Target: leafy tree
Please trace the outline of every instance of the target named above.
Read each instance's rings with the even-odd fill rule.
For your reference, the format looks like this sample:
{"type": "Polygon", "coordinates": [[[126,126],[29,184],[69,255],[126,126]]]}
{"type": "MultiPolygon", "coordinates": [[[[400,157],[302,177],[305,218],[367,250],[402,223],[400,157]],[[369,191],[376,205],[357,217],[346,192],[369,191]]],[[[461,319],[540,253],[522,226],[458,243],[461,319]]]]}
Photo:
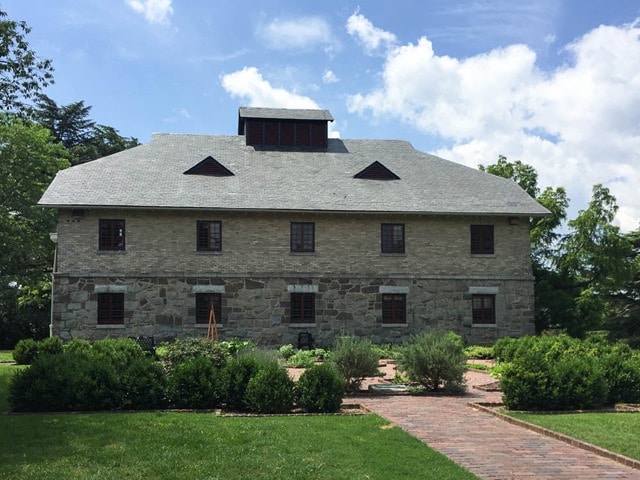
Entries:
{"type": "Polygon", "coordinates": [[[550,216],[531,219],[531,239],[533,246],[533,258],[536,263],[546,263],[553,255],[553,249],[560,236],[556,229],[562,225],[566,218],[566,213],[569,203],[565,189],[561,187],[554,189],[548,186],[541,194],[538,185],[538,174],[534,168],[518,160],[510,163],[505,156],[500,155],[496,164],[485,166],[479,165],[480,170],[494,175],[513,180],[532,197],[551,212],[550,216]]]}
{"type": "Polygon", "coordinates": [[[509,162],[506,156],[499,155],[497,163],[485,167],[479,164],[479,170],[501,177],[514,180],[520,187],[528,193],[531,197],[536,198],[539,193],[539,189],[537,184],[538,174],[534,168],[517,160],[514,162],[509,162]]]}
{"type": "Polygon", "coordinates": [[[635,348],[640,348],[640,228],[625,235],[625,238],[630,242],[633,247],[629,260],[632,264],[634,271],[633,277],[621,288],[610,295],[610,310],[608,318],[606,320],[606,327],[614,339],[624,338],[629,340],[635,348]]]}
{"type": "Polygon", "coordinates": [[[34,114],[34,120],[50,130],[54,137],[60,142],[69,150],[86,143],[90,137],[95,122],[89,119],[89,113],[92,107],[84,105],[84,101],[78,101],[65,105],[59,106],[56,102],[46,95],[42,94],[38,96],[38,100],[34,114]]]}
{"type": "Polygon", "coordinates": [[[36,334],[41,331],[38,320],[43,314],[46,325],[47,289],[53,254],[53,246],[48,233],[55,231],[55,215],[53,211],[39,208],[37,202],[57,171],[68,166],[67,153],[63,146],[55,142],[47,129],[32,122],[5,117],[5,121],[0,121],[0,248],[2,255],[0,262],[0,332],[5,339],[12,335],[36,334]],[[16,325],[17,316],[25,320],[21,326],[16,325]],[[13,333],[9,335],[7,328],[13,333]]]}
{"type": "Polygon", "coordinates": [[[122,137],[116,129],[112,127],[103,125],[97,125],[92,128],[90,136],[85,144],[72,149],[73,156],[77,158],[79,163],[81,163],[110,155],[140,145],[138,139],[133,137],[122,137]]]}
{"type": "Polygon", "coordinates": [[[139,145],[138,139],[120,136],[117,130],[110,126],[98,125],[88,117],[92,106],[86,106],[83,101],[74,102],[67,105],[59,105],[46,95],[40,95],[33,117],[36,121],[50,130],[56,139],[62,143],[70,152],[70,160],[73,165],[82,163],[115,153],[139,145]]]}
{"type": "Polygon", "coordinates": [[[580,211],[577,217],[567,222],[568,232],[563,235],[558,231],[565,219],[569,201],[565,190],[561,187],[554,189],[548,187],[540,194],[535,169],[519,161],[509,162],[504,156],[500,156],[497,164],[486,167],[480,166],[480,170],[514,180],[552,213],[546,217],[531,220],[531,232],[533,270],[536,280],[536,329],[540,331],[549,328],[562,328],[572,335],[582,336],[589,330],[603,327],[608,314],[610,297],[622,289],[638,270],[636,261],[632,260],[632,243],[620,233],[619,228],[612,224],[617,210],[616,199],[605,186],[594,185],[592,198],[585,210],[580,211]]]}
{"type": "Polygon", "coordinates": [[[26,38],[32,29],[23,21],[8,20],[6,12],[0,10],[0,109],[5,112],[24,114],[29,110],[28,101],[32,99],[45,87],[53,83],[53,69],[51,60],[38,58],[34,51],[30,49],[26,38]]]}

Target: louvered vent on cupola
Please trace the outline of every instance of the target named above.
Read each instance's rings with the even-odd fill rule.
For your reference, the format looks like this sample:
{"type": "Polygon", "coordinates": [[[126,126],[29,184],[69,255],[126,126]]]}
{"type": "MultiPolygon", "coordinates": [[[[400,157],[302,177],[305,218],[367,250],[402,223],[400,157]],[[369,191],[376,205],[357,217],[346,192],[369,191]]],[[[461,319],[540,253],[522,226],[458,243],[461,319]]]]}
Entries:
{"type": "Polygon", "coordinates": [[[260,148],[277,149],[286,149],[297,148],[309,150],[326,150],[328,146],[328,123],[334,120],[329,110],[311,109],[285,109],[273,108],[239,107],[238,135],[245,135],[246,145],[260,148]]]}
{"type": "Polygon", "coordinates": [[[355,174],[353,178],[361,179],[376,180],[398,180],[401,178],[398,176],[381,163],[378,161],[374,161],[374,162],[361,171],[355,174]]]}
{"type": "Polygon", "coordinates": [[[191,175],[217,176],[218,177],[232,176],[235,174],[232,172],[212,157],[208,155],[206,158],[191,168],[184,172],[184,174],[191,175]]]}

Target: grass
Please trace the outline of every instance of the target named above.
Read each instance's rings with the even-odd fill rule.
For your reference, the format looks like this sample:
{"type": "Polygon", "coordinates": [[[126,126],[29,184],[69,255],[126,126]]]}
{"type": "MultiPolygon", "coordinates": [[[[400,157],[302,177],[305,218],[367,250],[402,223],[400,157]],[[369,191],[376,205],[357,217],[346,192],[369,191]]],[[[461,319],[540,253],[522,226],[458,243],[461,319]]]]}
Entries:
{"type": "MultiPolygon", "coordinates": [[[[0,415],[0,452],[1,478],[38,480],[43,479],[92,479],[115,478],[142,479],[265,479],[284,478],[307,479],[396,479],[406,478],[475,479],[473,475],[377,415],[343,416],[242,417],[228,418],[198,413],[150,412],[141,413],[0,415]]],[[[6,394],[10,376],[21,367],[0,365],[0,410],[6,410],[6,394]]]]}
{"type": "Polygon", "coordinates": [[[492,367],[488,365],[481,364],[467,363],[466,368],[470,370],[476,370],[490,372],[493,367],[492,367]]]}
{"type": "Polygon", "coordinates": [[[11,350],[0,350],[0,363],[13,363],[14,361],[13,357],[12,352],[11,350]]]}
{"type": "Polygon", "coordinates": [[[569,414],[555,414],[554,415],[511,413],[509,415],[514,417],[604,448],[640,461],[640,444],[638,440],[638,432],[640,432],[640,413],[591,413],[569,414]]]}

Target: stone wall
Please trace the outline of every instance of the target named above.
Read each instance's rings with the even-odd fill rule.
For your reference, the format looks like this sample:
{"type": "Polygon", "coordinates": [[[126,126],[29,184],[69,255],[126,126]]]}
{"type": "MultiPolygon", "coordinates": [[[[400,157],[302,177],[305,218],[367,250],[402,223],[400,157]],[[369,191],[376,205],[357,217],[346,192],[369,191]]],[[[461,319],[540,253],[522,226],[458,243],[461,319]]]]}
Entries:
{"type": "Polygon", "coordinates": [[[96,339],[107,337],[137,335],[153,335],[159,340],[175,337],[206,336],[206,325],[195,325],[195,295],[200,292],[222,292],[222,315],[219,331],[221,339],[248,338],[269,346],[296,343],[300,331],[310,331],[319,344],[327,345],[341,332],[367,337],[376,342],[399,342],[420,331],[435,328],[457,331],[470,343],[489,343],[502,336],[517,336],[533,333],[533,285],[530,281],[507,279],[479,280],[467,278],[437,278],[281,277],[277,278],[253,277],[249,278],[153,277],[129,278],[99,277],[60,277],[56,279],[55,330],[63,339],[78,338],[96,339]],[[125,294],[125,324],[121,326],[97,326],[97,291],[107,291],[115,286],[125,294]],[[289,306],[290,292],[300,285],[312,286],[309,291],[316,291],[316,322],[312,325],[296,325],[289,322],[289,306]],[[496,326],[471,326],[471,292],[477,287],[493,287],[496,292],[496,326]],[[407,293],[407,324],[400,326],[382,325],[381,292],[407,293]]]}
{"type": "Polygon", "coordinates": [[[296,344],[299,332],[309,330],[320,344],[329,344],[340,331],[368,337],[375,342],[397,342],[428,328],[452,329],[472,343],[488,343],[500,337],[533,334],[533,281],[529,251],[528,221],[508,222],[506,217],[468,217],[460,216],[199,212],[185,211],[85,210],[80,214],[65,210],[59,211],[57,265],[54,284],[54,331],[64,339],[79,338],[95,339],[112,336],[151,335],[162,338],[206,335],[206,326],[195,325],[195,297],[197,292],[222,291],[223,307],[220,331],[221,338],[249,338],[265,345],[296,344]],[[314,325],[291,325],[288,320],[290,292],[299,285],[309,285],[316,294],[316,321],[314,325]],[[97,326],[97,292],[115,290],[125,293],[125,324],[121,326],[97,326]],[[471,326],[471,293],[479,287],[491,287],[496,293],[496,326],[471,326]],[[98,252],[98,219],[126,219],[126,252],[98,252]],[[407,294],[407,324],[402,326],[381,325],[381,292],[395,290],[407,294]],[[222,221],[222,253],[196,252],[196,223],[199,219],[222,221]],[[311,254],[291,254],[289,244],[291,221],[315,222],[315,252],[311,254]],[[380,223],[405,223],[406,254],[387,255],[380,253],[380,223]],[[494,224],[495,236],[495,255],[470,255],[469,225],[474,223],[494,224]]]}
{"type": "Polygon", "coordinates": [[[531,278],[530,245],[528,222],[525,218],[516,225],[510,225],[505,217],[475,217],[400,215],[241,213],[218,212],[111,210],[85,210],[83,216],[73,216],[71,211],[61,210],[59,214],[58,234],[58,272],[73,274],[107,273],[118,276],[169,274],[266,274],[273,276],[283,273],[301,275],[330,273],[345,276],[355,274],[373,276],[385,274],[424,275],[507,275],[531,278]],[[126,252],[98,252],[98,223],[100,219],[126,219],[126,252]],[[222,222],[222,253],[196,252],[196,220],[218,220],[222,222]],[[315,252],[311,254],[290,254],[290,222],[315,222],[315,252]],[[469,226],[473,223],[494,223],[495,237],[495,255],[471,255],[469,226]],[[381,223],[405,223],[406,254],[380,254],[381,223]]]}

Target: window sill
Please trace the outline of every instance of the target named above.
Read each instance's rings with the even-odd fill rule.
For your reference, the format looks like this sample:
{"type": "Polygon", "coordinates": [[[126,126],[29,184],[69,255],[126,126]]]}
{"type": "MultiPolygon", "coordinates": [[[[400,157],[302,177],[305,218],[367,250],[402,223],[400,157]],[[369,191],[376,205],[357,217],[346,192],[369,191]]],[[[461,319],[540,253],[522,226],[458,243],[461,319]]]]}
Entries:
{"type": "Polygon", "coordinates": [[[292,328],[313,328],[317,326],[316,323],[289,323],[289,326],[292,328]]]}
{"type": "Polygon", "coordinates": [[[113,255],[126,254],[126,250],[97,250],[96,253],[102,255],[104,254],[109,255],[113,255]]]}
{"type": "Polygon", "coordinates": [[[495,257],[495,253],[493,254],[476,254],[472,253],[471,255],[470,253],[471,258],[490,258],[495,257]]]}
{"type": "Polygon", "coordinates": [[[380,325],[384,328],[395,328],[399,327],[404,328],[408,327],[408,323],[383,323],[380,325]]]}
{"type": "Polygon", "coordinates": [[[493,323],[495,324],[472,324],[471,327],[474,328],[497,328],[497,324],[493,323]]]}
{"type": "Polygon", "coordinates": [[[405,257],[407,256],[406,252],[402,253],[398,252],[399,253],[389,252],[381,252],[380,256],[385,257],[405,257]]]}
{"type": "MultiPolygon", "coordinates": [[[[196,323],[195,326],[195,328],[207,328],[209,327],[208,323],[196,323]]],[[[224,324],[217,323],[216,325],[215,323],[215,327],[219,328],[223,328],[224,326],[224,324]]]]}
{"type": "Polygon", "coordinates": [[[223,252],[221,250],[219,251],[196,251],[195,254],[198,255],[222,255],[223,252]]]}
{"type": "Polygon", "coordinates": [[[122,324],[98,324],[97,323],[96,328],[101,329],[124,329],[126,325],[122,324]]]}
{"type": "Polygon", "coordinates": [[[294,256],[314,256],[317,254],[314,252],[289,252],[289,255],[294,256]]]}

